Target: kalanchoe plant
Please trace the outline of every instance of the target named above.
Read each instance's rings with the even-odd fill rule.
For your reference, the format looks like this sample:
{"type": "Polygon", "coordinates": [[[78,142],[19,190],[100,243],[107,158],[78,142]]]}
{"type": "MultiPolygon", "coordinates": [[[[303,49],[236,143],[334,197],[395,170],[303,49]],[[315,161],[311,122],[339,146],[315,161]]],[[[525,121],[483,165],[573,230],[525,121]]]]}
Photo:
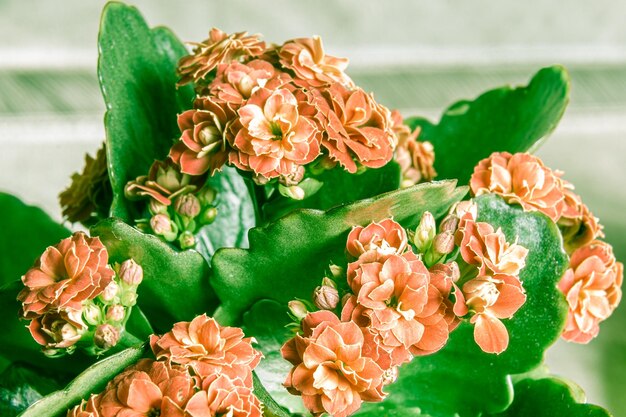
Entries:
{"type": "Polygon", "coordinates": [[[447,111],[437,126],[418,117],[406,120],[377,101],[347,74],[348,60],[327,54],[320,37],[294,39],[273,45],[245,32],[229,34],[215,28],[189,51],[166,28],[149,29],[135,8],[112,2],[105,7],[100,36],[99,73],[107,106],[105,145],[59,197],[66,219],[92,228],[72,234],[40,211],[0,194],[6,212],[0,222],[10,241],[2,255],[16,257],[2,273],[14,281],[0,287],[0,299],[19,310],[19,318],[5,314],[0,352],[8,361],[63,371],[56,391],[36,402],[18,400],[14,409],[25,417],[110,417],[127,415],[173,417],[404,416],[459,417],[536,415],[609,416],[604,409],[586,404],[572,385],[549,375],[542,363],[546,349],[558,339],[587,344],[620,302],[623,271],[594,216],[560,171],[553,171],[527,151],[555,127],[568,101],[567,73],[560,66],[542,69],[527,87],[496,89],[463,104],[464,111],[447,111]]]}

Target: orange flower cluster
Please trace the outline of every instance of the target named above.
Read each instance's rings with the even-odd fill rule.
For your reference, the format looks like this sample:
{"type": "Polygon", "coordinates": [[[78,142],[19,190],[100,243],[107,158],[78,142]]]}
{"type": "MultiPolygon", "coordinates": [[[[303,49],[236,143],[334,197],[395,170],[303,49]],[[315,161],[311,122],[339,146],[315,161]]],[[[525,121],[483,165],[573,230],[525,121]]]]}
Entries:
{"type": "MultiPolygon", "coordinates": [[[[282,44],[268,46],[255,35],[240,33],[229,35],[213,28],[208,39],[196,45],[193,53],[179,62],[180,84],[194,83],[198,95],[193,108],[178,116],[182,137],[171,149],[170,156],[181,168],[182,172],[191,175],[212,174],[227,163],[253,174],[259,183],[274,179],[286,186],[296,186],[304,175],[303,167],[322,156],[326,167],[338,163],[351,173],[356,172],[359,165],[375,168],[382,167],[391,160],[402,130],[402,121],[392,119],[391,112],[354,84],[345,72],[349,60],[327,55],[319,37],[293,39],[282,44]]],[[[415,137],[403,139],[407,151],[415,160],[406,162],[407,169],[415,164],[420,173],[413,172],[408,176],[432,179],[432,148],[426,152],[410,150],[415,137]]]]}
{"type": "MultiPolygon", "coordinates": [[[[346,247],[348,254],[356,260],[348,265],[347,280],[350,290],[343,298],[340,316],[331,311],[335,306],[329,304],[328,309],[306,314],[301,324],[302,332],[287,342],[282,349],[283,356],[294,365],[284,384],[291,393],[302,396],[304,404],[315,416],[325,412],[337,417],[348,416],[360,408],[362,401],[375,402],[384,400],[383,387],[394,380],[399,365],[410,361],[413,356],[432,353],[444,347],[450,333],[458,324],[450,297],[455,277],[455,267],[439,263],[429,270],[409,246],[406,231],[390,218],[364,227],[355,227],[349,235],[346,247]]],[[[327,277],[322,288],[331,288],[327,277]]],[[[328,299],[324,291],[316,290],[316,296],[323,295],[328,299]]],[[[316,305],[324,306],[316,299],[316,305]]]]}
{"type": "Polygon", "coordinates": [[[67,417],[117,417],[121,416],[202,417],[230,416],[235,417],[262,417],[262,405],[253,392],[252,371],[263,356],[251,346],[252,339],[243,337],[242,329],[219,326],[214,319],[202,315],[189,322],[176,323],[171,331],[160,337],[152,335],[150,343],[157,360],[144,359],[127,369],[112,380],[102,393],[95,395],[68,411],[67,417]]]}
{"type": "Polygon", "coordinates": [[[23,318],[31,320],[28,328],[35,341],[44,347],[44,353],[54,356],[73,352],[77,342],[85,336],[91,338],[94,345],[87,350],[91,353],[98,354],[116,344],[120,337],[131,308],[135,304],[137,286],[143,278],[143,270],[134,261],[128,260],[114,268],[108,265],[108,252],[98,237],[90,238],[80,231],[53,246],[48,247],[35,264],[22,278],[25,287],[18,295],[18,300],[22,302],[20,314],[23,318]]]}
{"type": "Polygon", "coordinates": [[[546,167],[539,158],[525,153],[511,154],[504,152],[494,154],[478,163],[470,180],[470,186],[474,195],[489,193],[495,193],[502,196],[507,202],[519,204],[527,211],[540,211],[557,223],[562,233],[564,246],[570,257],[570,266],[562,278],[559,287],[566,297],[569,308],[568,319],[562,337],[566,340],[579,343],[587,343],[598,334],[599,329],[598,324],[610,316],[619,303],[621,296],[621,284],[623,280],[623,265],[615,260],[611,246],[597,239],[603,237],[602,227],[583,202],[580,196],[575,193],[573,185],[561,178],[562,173],[553,171],[546,167]]]}

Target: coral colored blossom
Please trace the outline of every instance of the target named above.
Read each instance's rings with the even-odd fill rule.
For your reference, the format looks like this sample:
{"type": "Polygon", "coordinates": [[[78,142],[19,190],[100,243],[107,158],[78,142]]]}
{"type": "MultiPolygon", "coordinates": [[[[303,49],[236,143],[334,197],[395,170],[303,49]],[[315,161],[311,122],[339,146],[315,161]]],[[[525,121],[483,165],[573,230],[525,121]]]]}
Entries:
{"type": "Polygon", "coordinates": [[[620,302],[622,293],[621,288],[623,280],[623,264],[616,262],[611,245],[601,241],[594,241],[589,244],[578,249],[572,253],[569,268],[561,279],[558,286],[565,295],[569,309],[566,326],[562,336],[566,340],[579,343],[586,343],[598,335],[599,329],[599,323],[609,317],[620,302]]]}
{"type": "Polygon", "coordinates": [[[492,276],[479,276],[466,282],[462,287],[462,291],[456,291],[455,313],[460,317],[470,313],[472,314],[470,322],[474,324],[474,339],[484,352],[500,354],[507,349],[509,341],[508,331],[501,320],[509,318],[525,303],[526,297],[521,283],[517,277],[505,274],[496,274],[492,276]]]}
{"type": "Polygon", "coordinates": [[[64,239],[55,246],[48,247],[35,264],[22,278],[25,288],[18,294],[18,300],[22,302],[22,310],[24,317],[30,319],[38,317],[52,310],[63,309],[81,311],[83,301],[92,299],[99,295],[112,280],[114,272],[108,265],[108,252],[98,237],[90,238],[80,231],[69,237],[64,239]]]}
{"type": "Polygon", "coordinates": [[[521,205],[525,211],[540,211],[556,222],[561,216],[564,209],[564,194],[560,179],[553,171],[546,167],[540,159],[528,153],[517,153],[512,155],[507,152],[495,153],[480,161],[476,167],[470,180],[470,187],[473,195],[478,196],[483,194],[494,193],[500,195],[509,203],[521,205]]]}
{"type": "Polygon", "coordinates": [[[357,169],[357,162],[365,167],[378,168],[384,166],[392,159],[396,143],[396,139],[392,129],[391,113],[388,109],[375,101],[372,96],[367,94],[360,88],[350,89],[340,84],[334,84],[323,91],[323,96],[318,96],[315,101],[320,115],[320,122],[325,133],[321,144],[328,152],[331,159],[341,164],[347,171],[354,173],[357,169]]]}
{"type": "Polygon", "coordinates": [[[201,390],[194,394],[187,404],[185,410],[189,417],[212,417],[217,416],[240,417],[261,417],[263,414],[261,410],[262,406],[257,397],[253,394],[252,389],[244,384],[241,380],[237,379],[233,380],[225,375],[212,374],[204,379],[202,382],[201,390]]]}
{"type": "Polygon", "coordinates": [[[169,156],[180,166],[180,170],[184,173],[196,176],[208,172],[212,175],[221,168],[227,161],[230,148],[225,138],[225,128],[236,118],[236,113],[225,101],[211,97],[200,97],[195,100],[194,109],[186,111],[178,116],[178,124],[182,134],[180,140],[171,148],[169,156]]]}
{"type": "Polygon", "coordinates": [[[100,395],[92,395],[87,401],[83,400],[77,405],[73,408],[68,411],[66,417],[100,417],[99,408],[101,398],[100,395]]]}
{"type": "Polygon", "coordinates": [[[476,265],[479,269],[479,275],[485,275],[491,273],[502,273],[517,276],[524,266],[528,250],[522,246],[515,243],[511,244],[507,243],[505,234],[499,229],[495,230],[490,224],[483,222],[466,221],[458,228],[456,239],[460,249],[460,253],[464,261],[471,265],[476,265]]]}
{"type": "Polygon", "coordinates": [[[297,335],[285,343],[281,350],[282,356],[294,365],[284,384],[293,395],[301,395],[305,406],[313,415],[318,416],[325,412],[335,417],[346,417],[359,409],[363,401],[374,402],[382,401],[385,395],[382,391],[383,381],[383,371],[374,360],[363,355],[365,339],[359,326],[353,322],[340,322],[339,318],[329,311],[321,310],[307,315],[302,322],[303,334],[297,335]]]}
{"type": "Polygon", "coordinates": [[[380,222],[371,222],[367,227],[359,226],[354,227],[348,236],[346,247],[347,252],[356,259],[366,252],[373,250],[378,251],[385,255],[398,254],[402,254],[407,247],[407,236],[406,232],[402,226],[391,219],[385,219],[380,222]]]}
{"type": "Polygon", "coordinates": [[[434,168],[435,155],[433,146],[430,142],[417,140],[420,131],[419,127],[411,132],[410,128],[404,124],[401,116],[399,112],[394,110],[391,115],[394,124],[392,128],[397,140],[397,144],[394,159],[399,163],[402,174],[402,186],[407,187],[419,183],[433,180],[437,174],[434,168]]]}
{"type": "Polygon", "coordinates": [[[139,177],[135,180],[128,182],[125,188],[125,194],[127,198],[134,200],[145,198],[149,198],[161,204],[169,206],[176,197],[185,193],[192,192],[201,187],[206,177],[193,177],[187,174],[181,172],[180,168],[175,162],[168,158],[164,161],[155,161],[150,168],[148,175],[144,175],[139,177]]]}
{"type": "Polygon", "coordinates": [[[222,63],[228,63],[234,60],[238,60],[260,56],[265,52],[265,42],[261,41],[257,35],[249,35],[245,32],[234,33],[230,35],[214,27],[209,34],[209,38],[199,43],[194,43],[195,48],[192,54],[181,58],[178,64],[178,71],[181,78],[178,85],[182,85],[192,82],[202,82],[209,72],[222,63]]]}
{"type": "Polygon", "coordinates": [[[238,107],[248,99],[257,88],[262,87],[273,90],[282,86],[292,81],[291,77],[286,73],[278,71],[267,61],[257,59],[244,64],[236,61],[219,65],[217,71],[216,78],[209,86],[209,93],[221,100],[234,106],[238,107]]]}
{"type": "Polygon", "coordinates": [[[197,382],[185,368],[170,367],[167,363],[148,359],[143,359],[114,378],[107,386],[101,397],[99,408],[101,417],[118,417],[122,416],[145,417],[185,417],[189,415],[185,409],[188,402],[196,391],[197,387],[197,382]]]}
{"type": "Polygon", "coordinates": [[[247,171],[251,171],[260,176],[269,179],[282,176],[288,177],[298,170],[300,166],[313,161],[320,153],[320,146],[319,142],[321,133],[314,121],[299,112],[299,102],[289,89],[281,88],[273,91],[265,88],[259,88],[252,95],[245,105],[238,110],[239,117],[237,125],[233,125],[232,133],[229,137],[233,150],[230,154],[229,161],[238,168],[247,171]]]}
{"type": "Polygon", "coordinates": [[[153,335],[150,340],[150,344],[157,359],[165,359],[171,363],[191,367],[197,375],[205,377],[215,373],[222,373],[233,379],[239,378],[245,382],[248,387],[252,385],[252,371],[258,364],[263,355],[252,347],[253,338],[245,338],[242,329],[233,327],[222,327],[212,318],[202,315],[196,317],[190,322],[182,322],[176,323],[171,331],[160,337],[153,335]]]}
{"type": "Polygon", "coordinates": [[[321,87],[328,84],[341,83],[347,85],[353,84],[349,77],[344,72],[348,65],[348,59],[335,57],[325,54],[321,38],[316,36],[312,38],[299,38],[286,42],[278,51],[280,62],[284,67],[294,72],[296,83],[303,87],[321,87]]]}
{"type": "Polygon", "coordinates": [[[574,193],[572,184],[562,180],[565,198],[564,203],[565,208],[558,222],[559,227],[562,233],[565,249],[570,253],[577,249],[590,243],[597,238],[604,237],[602,227],[579,196],[574,193]]]}
{"type": "Polygon", "coordinates": [[[28,328],[34,340],[47,349],[58,349],[69,348],[79,341],[82,335],[87,329],[87,327],[81,317],[83,311],[77,310],[63,310],[59,311],[50,311],[39,317],[32,319],[28,328]]]}

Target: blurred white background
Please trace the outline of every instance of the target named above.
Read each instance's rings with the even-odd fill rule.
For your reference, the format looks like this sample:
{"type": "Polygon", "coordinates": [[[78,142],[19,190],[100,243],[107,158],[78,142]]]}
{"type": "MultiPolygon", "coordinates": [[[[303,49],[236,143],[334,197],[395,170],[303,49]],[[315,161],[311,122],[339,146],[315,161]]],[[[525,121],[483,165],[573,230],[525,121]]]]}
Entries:
{"type": "MultiPolygon", "coordinates": [[[[562,169],[606,228],[606,234],[621,261],[626,260],[626,174],[626,3],[608,0],[555,2],[528,0],[524,2],[486,0],[456,1],[403,0],[380,2],[358,0],[260,1],[189,0],[183,2],[139,0],[134,1],[151,25],[168,25],[184,41],[202,40],[213,25],[228,32],[244,30],[265,35],[265,40],[280,42],[289,38],[320,34],[330,54],[351,58],[350,75],[367,90],[374,91],[378,100],[390,107],[400,109],[405,116],[424,115],[436,119],[446,106],[459,99],[472,98],[486,89],[502,85],[524,83],[542,66],[560,63],[569,68],[572,78],[571,104],[556,132],[539,152],[549,167],[562,169]]],[[[84,152],[94,152],[103,138],[103,106],[96,75],[98,21],[104,1],[62,0],[56,2],[0,0],[0,190],[14,193],[30,203],[40,205],[60,221],[56,197],[73,172],[82,168],[84,152]]],[[[609,407],[617,416],[626,412],[626,399],[622,394],[626,383],[626,307],[622,307],[603,326],[601,336],[586,347],[559,342],[547,355],[553,372],[574,380],[586,390],[590,401],[609,407]]]]}

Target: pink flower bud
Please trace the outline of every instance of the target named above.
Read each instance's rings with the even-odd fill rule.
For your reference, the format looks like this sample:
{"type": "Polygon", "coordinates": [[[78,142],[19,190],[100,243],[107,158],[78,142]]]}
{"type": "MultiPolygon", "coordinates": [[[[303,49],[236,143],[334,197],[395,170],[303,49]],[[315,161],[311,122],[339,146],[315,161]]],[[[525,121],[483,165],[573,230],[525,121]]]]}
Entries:
{"type": "Polygon", "coordinates": [[[454,214],[450,214],[444,218],[440,224],[440,231],[443,232],[448,232],[452,234],[456,233],[459,223],[459,218],[454,214]]]}
{"type": "Polygon", "coordinates": [[[308,310],[306,306],[302,301],[297,300],[293,300],[288,303],[288,307],[290,311],[298,320],[302,320],[308,313],[308,310]]]}
{"type": "Polygon", "coordinates": [[[185,231],[180,235],[178,240],[179,240],[180,247],[183,249],[187,249],[192,248],[195,246],[195,239],[194,234],[188,231],[185,231]]]}
{"type": "Polygon", "coordinates": [[[198,215],[201,209],[200,202],[197,197],[192,194],[185,194],[180,196],[176,199],[174,207],[177,213],[181,214],[180,215],[192,218],[198,215]]]}
{"type": "Polygon", "coordinates": [[[149,209],[150,213],[154,215],[159,214],[167,214],[167,205],[164,204],[156,200],[152,199],[149,202],[149,209]]]}
{"type": "Polygon", "coordinates": [[[101,298],[105,301],[112,301],[117,295],[119,290],[119,286],[115,281],[111,281],[103,291],[101,295],[101,298]]]}
{"type": "Polygon", "coordinates": [[[451,277],[453,281],[453,282],[457,282],[460,278],[460,269],[456,261],[452,261],[447,263],[447,266],[450,268],[451,272],[451,277]]]}
{"type": "Polygon", "coordinates": [[[123,282],[129,285],[138,285],[142,282],[143,278],[143,268],[132,259],[128,259],[121,264],[119,271],[119,276],[123,282]]]}
{"type": "Polygon", "coordinates": [[[436,253],[444,255],[450,253],[454,250],[455,246],[454,241],[454,235],[450,232],[446,231],[436,235],[433,242],[433,246],[436,253]]]}
{"type": "Polygon", "coordinates": [[[94,335],[94,342],[99,348],[107,350],[114,346],[118,343],[120,336],[119,330],[115,327],[109,324],[105,324],[98,326],[94,335]]]}
{"type": "Polygon", "coordinates": [[[339,297],[338,290],[333,287],[324,285],[316,288],[314,294],[314,302],[316,306],[322,310],[332,310],[336,307],[339,302],[339,297]]]}
{"type": "Polygon", "coordinates": [[[163,235],[172,232],[172,224],[168,215],[161,213],[155,215],[151,218],[150,223],[151,227],[155,233],[159,235],[163,235]]]}
{"type": "Polygon", "coordinates": [[[107,311],[106,316],[108,320],[111,320],[116,322],[120,322],[124,319],[126,312],[125,308],[121,305],[112,305],[107,308],[107,311]]]}

